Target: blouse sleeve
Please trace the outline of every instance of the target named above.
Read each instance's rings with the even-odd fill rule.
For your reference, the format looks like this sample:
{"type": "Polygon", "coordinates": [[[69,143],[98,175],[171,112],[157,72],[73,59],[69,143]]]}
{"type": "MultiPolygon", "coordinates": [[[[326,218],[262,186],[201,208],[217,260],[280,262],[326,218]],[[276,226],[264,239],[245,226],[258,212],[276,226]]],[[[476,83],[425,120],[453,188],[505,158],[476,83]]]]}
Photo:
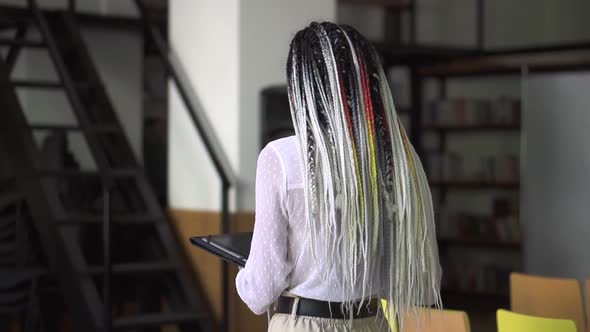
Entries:
{"type": "Polygon", "coordinates": [[[288,219],[284,203],[286,194],[286,173],[278,155],[272,146],[267,146],[261,152],[258,158],[256,177],[255,198],[256,203],[255,212],[255,222],[251,247],[248,260],[244,268],[240,270],[236,278],[236,286],[239,296],[255,314],[263,314],[271,304],[275,302],[283,291],[289,286],[289,276],[292,266],[288,258],[288,219]]]}

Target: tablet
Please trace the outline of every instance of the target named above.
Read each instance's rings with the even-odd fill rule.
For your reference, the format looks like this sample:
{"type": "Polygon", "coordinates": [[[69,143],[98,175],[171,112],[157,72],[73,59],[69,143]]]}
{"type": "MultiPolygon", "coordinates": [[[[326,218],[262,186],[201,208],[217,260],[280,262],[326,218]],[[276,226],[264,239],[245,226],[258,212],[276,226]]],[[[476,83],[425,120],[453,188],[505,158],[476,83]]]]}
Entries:
{"type": "Polygon", "coordinates": [[[244,267],[246,263],[250,250],[250,247],[252,239],[252,232],[244,232],[240,233],[230,233],[217,235],[197,236],[190,238],[191,243],[227,261],[238,265],[244,267]]]}

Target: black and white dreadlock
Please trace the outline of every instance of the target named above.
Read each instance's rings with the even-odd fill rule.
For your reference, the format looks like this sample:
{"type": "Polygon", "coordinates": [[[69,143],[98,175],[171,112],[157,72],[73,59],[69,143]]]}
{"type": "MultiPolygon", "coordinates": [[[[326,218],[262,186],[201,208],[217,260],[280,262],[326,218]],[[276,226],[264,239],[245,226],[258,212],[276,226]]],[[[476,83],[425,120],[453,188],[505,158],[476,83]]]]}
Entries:
{"type": "Polygon", "coordinates": [[[431,195],[423,168],[397,116],[390,89],[376,50],[363,36],[350,26],[327,23],[313,23],[308,27],[298,32],[291,43],[287,66],[288,88],[291,112],[303,162],[303,171],[307,224],[314,260],[322,256],[326,264],[320,267],[325,277],[333,269],[340,269],[342,273],[341,288],[349,306],[357,299],[351,298],[357,289],[362,289],[361,303],[374,295],[386,300],[390,311],[399,324],[403,326],[403,315],[407,310],[426,305],[442,306],[440,295],[440,270],[431,195]],[[380,285],[375,285],[373,280],[379,280],[380,285]]]}

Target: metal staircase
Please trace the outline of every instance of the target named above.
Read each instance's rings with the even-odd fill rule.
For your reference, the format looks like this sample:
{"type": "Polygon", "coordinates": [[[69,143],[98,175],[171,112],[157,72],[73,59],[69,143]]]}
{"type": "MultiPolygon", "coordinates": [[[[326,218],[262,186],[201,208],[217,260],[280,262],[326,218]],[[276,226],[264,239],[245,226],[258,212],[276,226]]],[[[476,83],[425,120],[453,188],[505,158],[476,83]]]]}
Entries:
{"type": "Polygon", "coordinates": [[[0,39],[0,46],[10,47],[8,54],[0,63],[0,109],[2,113],[0,124],[0,140],[7,141],[6,148],[18,171],[17,175],[52,272],[56,274],[78,331],[142,330],[159,330],[162,325],[175,325],[184,331],[208,331],[213,329],[212,319],[185,264],[167,216],[160,206],[133,152],[80,34],[80,29],[70,12],[42,12],[33,1],[29,1],[28,16],[23,16],[14,39],[0,39]],[[15,89],[61,90],[65,93],[77,121],[77,125],[64,125],[29,123],[19,102],[15,89]],[[57,144],[67,144],[67,139],[72,132],[83,137],[96,167],[85,170],[66,160],[46,162],[35,138],[38,133],[56,135],[57,144]],[[11,81],[10,72],[20,48],[47,49],[59,77],[58,81],[11,81]],[[38,29],[42,41],[28,41],[23,22],[38,29]]]}

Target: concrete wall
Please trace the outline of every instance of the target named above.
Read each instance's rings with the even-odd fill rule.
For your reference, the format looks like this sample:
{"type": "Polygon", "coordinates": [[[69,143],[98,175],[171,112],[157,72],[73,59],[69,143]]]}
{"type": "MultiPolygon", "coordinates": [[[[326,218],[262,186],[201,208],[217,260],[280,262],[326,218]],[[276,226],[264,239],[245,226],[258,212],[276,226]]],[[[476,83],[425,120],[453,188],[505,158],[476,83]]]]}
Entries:
{"type": "MultiPolygon", "coordinates": [[[[171,0],[170,5],[170,39],[172,44],[190,78],[202,105],[223,145],[224,150],[228,155],[234,170],[238,170],[239,128],[239,15],[239,0],[208,1],[204,0],[171,0]]],[[[221,180],[215,171],[201,140],[192,124],[175,88],[172,85],[169,97],[169,204],[175,208],[206,210],[220,210],[221,180]]]]}
{"type": "Polygon", "coordinates": [[[590,147],[586,144],[589,140],[588,131],[590,127],[590,96],[587,88],[590,83],[590,73],[577,73],[575,74],[552,74],[533,76],[527,80],[527,104],[524,124],[526,143],[524,158],[523,216],[525,221],[525,267],[528,272],[543,275],[584,279],[590,277],[590,263],[587,258],[590,235],[590,206],[587,201],[590,194],[590,181],[588,177],[590,166],[590,147]]]}

